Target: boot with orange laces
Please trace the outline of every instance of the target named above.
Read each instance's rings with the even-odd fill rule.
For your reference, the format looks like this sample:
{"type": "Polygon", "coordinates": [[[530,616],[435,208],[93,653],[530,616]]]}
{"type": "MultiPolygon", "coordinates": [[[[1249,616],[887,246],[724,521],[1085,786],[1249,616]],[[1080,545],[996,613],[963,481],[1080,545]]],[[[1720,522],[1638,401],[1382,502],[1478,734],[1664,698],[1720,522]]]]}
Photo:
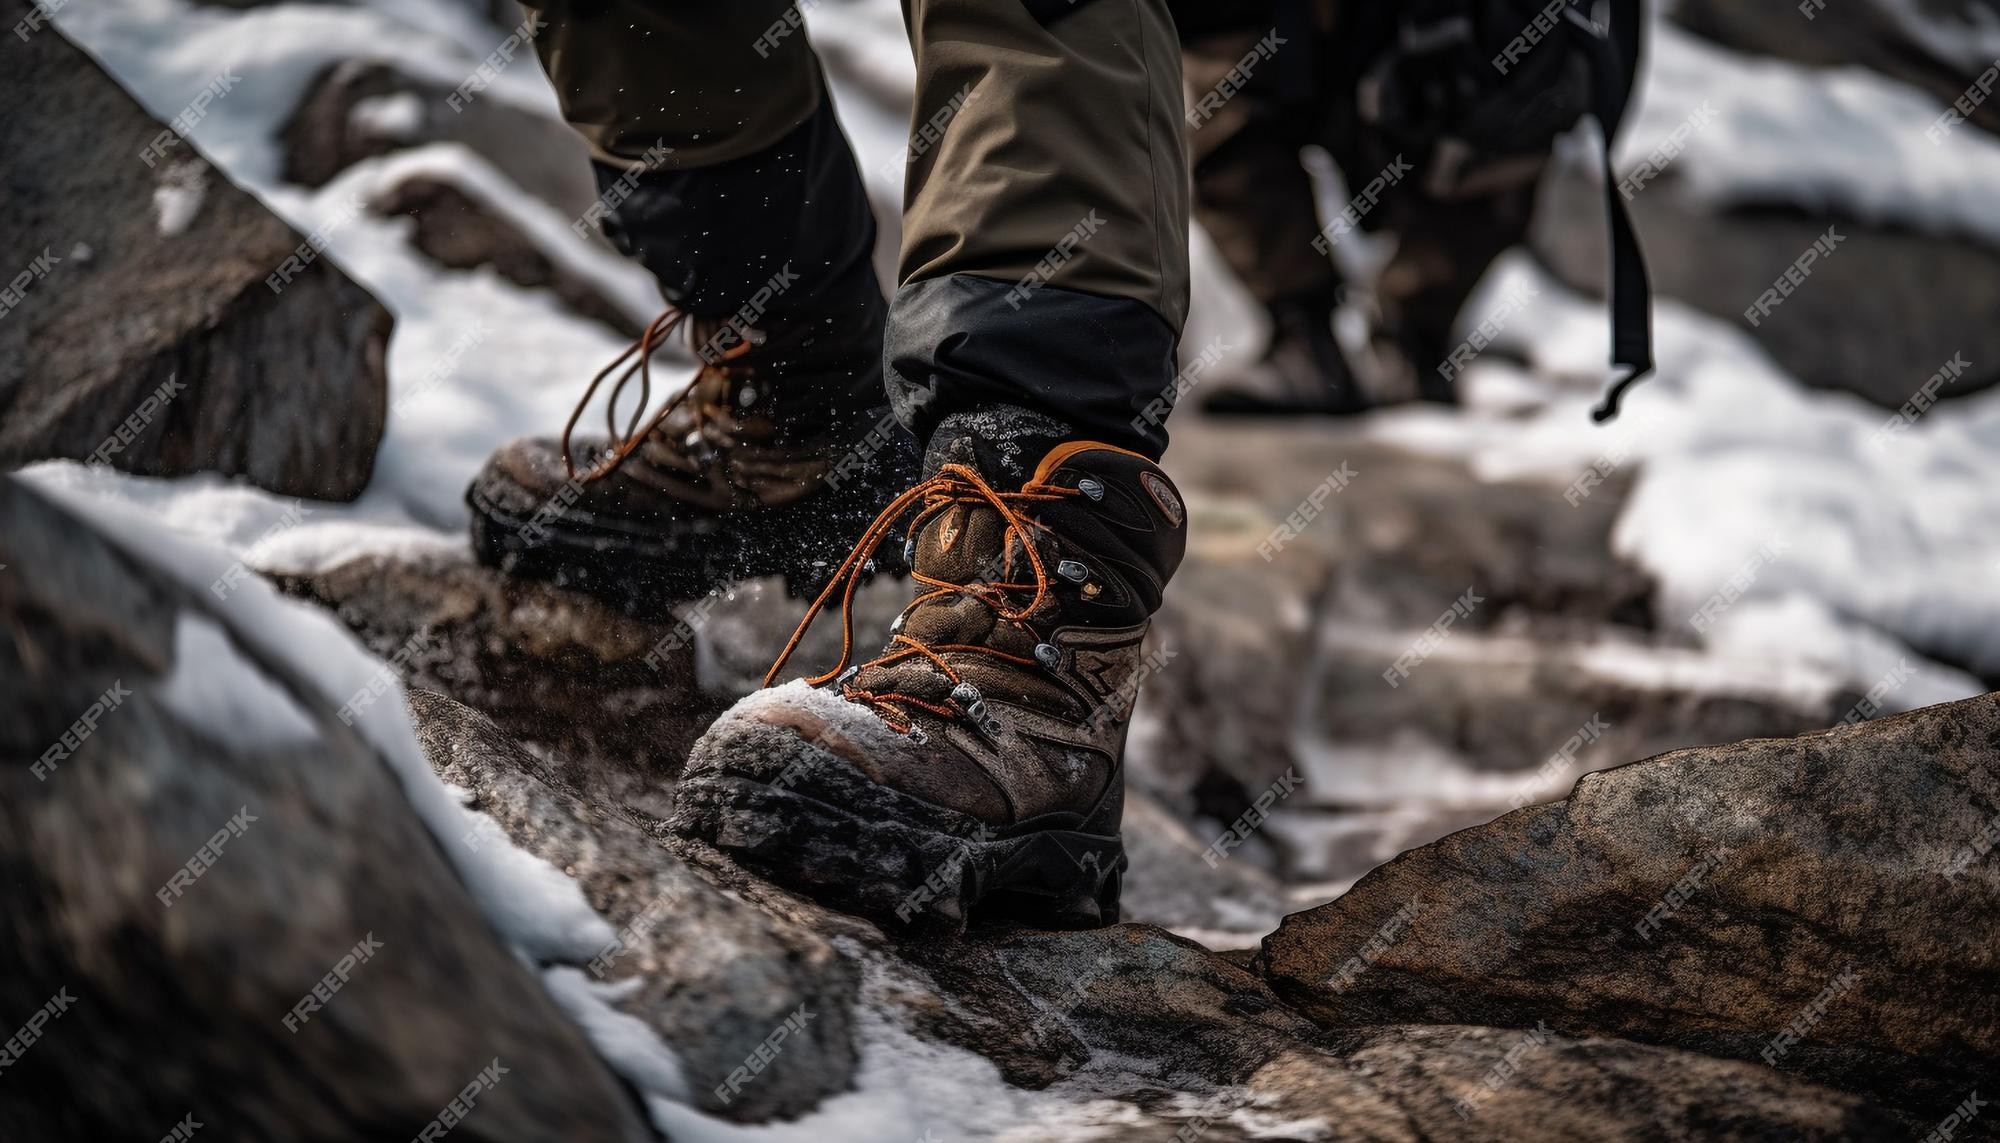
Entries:
{"type": "Polygon", "coordinates": [[[889,418],[882,386],[886,304],[872,262],[876,222],[830,102],[826,104],[773,148],[711,167],[633,172],[600,163],[596,172],[612,207],[604,225],[615,243],[654,274],[672,308],[590,384],[561,437],[518,440],[495,453],[468,489],[474,551],[488,565],[595,593],[634,612],[655,612],[739,578],[783,574],[799,592],[816,591],[833,567],[827,552],[849,546],[886,500],[916,477],[920,465],[914,438],[889,418]],[[653,358],[678,338],[693,352],[696,376],[671,397],[654,392],[653,358]],[[613,378],[605,411],[606,436],[586,438],[573,432],[586,409],[613,378]]]}
{"type": "Polygon", "coordinates": [[[1124,855],[1120,835],[1125,737],[1139,684],[1152,668],[1142,647],[1150,620],[1185,549],[1185,510],[1173,485],[1153,461],[1116,446],[1067,439],[1067,427],[1022,409],[993,408],[948,416],[933,435],[923,480],[883,511],[810,610],[759,692],[738,703],[696,744],[678,794],[673,829],[713,844],[768,877],[833,904],[891,922],[956,932],[975,910],[1057,928],[1115,923],[1124,855]],[[899,617],[881,654],[854,664],[851,604],[861,570],[904,519],[916,596],[899,617]],[[773,687],[811,622],[838,596],[845,636],[842,660],[818,676],[773,687]]]}

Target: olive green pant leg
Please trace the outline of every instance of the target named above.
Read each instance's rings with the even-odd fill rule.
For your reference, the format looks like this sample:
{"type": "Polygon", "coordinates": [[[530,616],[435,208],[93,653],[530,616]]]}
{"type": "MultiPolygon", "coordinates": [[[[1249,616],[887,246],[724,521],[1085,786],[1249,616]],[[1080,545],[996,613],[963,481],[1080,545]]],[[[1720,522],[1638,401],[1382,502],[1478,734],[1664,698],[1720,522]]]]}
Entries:
{"type": "Polygon", "coordinates": [[[1014,282],[1031,277],[1061,239],[1081,225],[1090,231],[1080,254],[1039,275],[1040,284],[1144,301],[1177,329],[1185,320],[1189,287],[1186,255],[1188,184],[1177,37],[1162,0],[1091,0],[1043,25],[1020,0],[903,0],[919,76],[913,135],[921,139],[926,124],[943,114],[943,136],[908,165],[900,285],[960,273],[1014,282]]]}
{"type": "MultiPolygon", "coordinates": [[[[1314,185],[1301,159],[1302,148],[1320,141],[1325,115],[1321,104],[1277,98],[1266,81],[1276,65],[1258,50],[1272,31],[1254,27],[1207,34],[1184,42],[1184,63],[1190,95],[1189,119],[1194,181],[1194,213],[1226,262],[1259,302],[1267,305],[1292,297],[1329,295],[1340,279],[1333,263],[1313,245],[1320,229],[1314,185]],[[1231,92],[1211,109],[1203,105],[1210,93],[1231,92]]],[[[1278,50],[1307,50],[1303,44],[1278,50]]]]}
{"type": "Polygon", "coordinates": [[[1175,350],[1188,306],[1188,174],[1179,46],[1165,0],[1100,0],[1033,5],[1023,0],[902,0],[918,75],[897,296],[891,306],[888,356],[891,401],[921,440],[938,418],[954,409],[999,401],[1050,412],[1087,436],[1157,455],[1166,441],[1155,425],[1131,422],[1173,379],[1175,350]],[[1030,8],[1059,9],[1043,22],[1030,8]]]}
{"type": "Polygon", "coordinates": [[[535,37],[536,50],[557,94],[565,118],[588,141],[597,160],[614,164],[643,160],[658,169],[695,169],[749,156],[773,146],[814,113],[823,98],[823,81],[797,8],[787,0],[522,0],[523,6],[544,24],[535,37]]]}

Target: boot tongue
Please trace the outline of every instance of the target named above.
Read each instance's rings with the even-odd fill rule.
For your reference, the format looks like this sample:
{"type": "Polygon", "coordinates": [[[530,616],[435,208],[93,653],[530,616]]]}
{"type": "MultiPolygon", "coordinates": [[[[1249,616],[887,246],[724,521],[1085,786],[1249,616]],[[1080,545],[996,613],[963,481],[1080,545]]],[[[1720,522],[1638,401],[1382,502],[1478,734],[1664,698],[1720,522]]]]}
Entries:
{"type": "MultiPolygon", "coordinates": [[[[997,491],[1015,491],[1025,484],[1041,457],[1072,434],[1065,423],[1024,410],[998,406],[949,415],[933,433],[925,462],[926,476],[935,476],[946,464],[969,467],[997,491]]],[[[1028,582],[1034,576],[1020,538],[1009,535],[1006,519],[995,507],[982,502],[958,502],[929,517],[913,539],[912,566],[920,576],[953,584],[1028,582]]],[[[998,628],[995,607],[984,598],[951,592],[917,606],[906,615],[901,633],[927,645],[992,645],[999,638],[1019,655],[1021,637],[1010,629],[998,628]]],[[[860,681],[865,686],[914,694],[945,693],[950,685],[928,660],[906,659],[890,667],[865,671],[860,681]]]]}
{"type": "Polygon", "coordinates": [[[970,466],[999,491],[1013,491],[1025,484],[1043,455],[1075,435],[1073,427],[1058,419],[1013,406],[991,405],[950,414],[934,429],[925,458],[925,476],[933,476],[946,464],[955,463],[970,466]]]}

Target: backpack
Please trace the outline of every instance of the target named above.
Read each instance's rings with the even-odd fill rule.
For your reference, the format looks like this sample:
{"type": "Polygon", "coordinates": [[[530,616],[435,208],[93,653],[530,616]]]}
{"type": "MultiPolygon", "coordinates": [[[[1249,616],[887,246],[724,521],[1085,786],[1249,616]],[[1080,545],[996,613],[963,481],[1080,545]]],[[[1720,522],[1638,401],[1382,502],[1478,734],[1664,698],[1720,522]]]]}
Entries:
{"type": "Polygon", "coordinates": [[[1356,78],[1356,121],[1397,148],[1425,157],[1416,164],[1429,190],[1444,195],[1548,154],[1555,140],[1587,114],[1597,118],[1604,134],[1604,173],[1611,256],[1612,363],[1631,371],[1615,381],[1591,415],[1599,424],[1616,416],[1625,390],[1651,372],[1650,284],[1641,250],[1611,167],[1611,152],[1634,86],[1643,16],[1637,0],[1443,0],[1348,0],[1343,18],[1349,70],[1356,78]]]}

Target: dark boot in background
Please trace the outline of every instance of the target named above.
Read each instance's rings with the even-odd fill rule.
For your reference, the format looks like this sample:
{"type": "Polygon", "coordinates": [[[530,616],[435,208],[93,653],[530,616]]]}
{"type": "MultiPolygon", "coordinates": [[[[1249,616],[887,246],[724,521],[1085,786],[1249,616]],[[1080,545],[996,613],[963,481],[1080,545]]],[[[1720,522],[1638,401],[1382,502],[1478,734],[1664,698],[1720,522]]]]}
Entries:
{"type": "Polygon", "coordinates": [[[1209,383],[1201,408],[1214,415],[1356,414],[1371,406],[1333,331],[1335,291],[1327,290],[1281,299],[1268,307],[1273,328],[1269,346],[1259,362],[1209,383]]]}

